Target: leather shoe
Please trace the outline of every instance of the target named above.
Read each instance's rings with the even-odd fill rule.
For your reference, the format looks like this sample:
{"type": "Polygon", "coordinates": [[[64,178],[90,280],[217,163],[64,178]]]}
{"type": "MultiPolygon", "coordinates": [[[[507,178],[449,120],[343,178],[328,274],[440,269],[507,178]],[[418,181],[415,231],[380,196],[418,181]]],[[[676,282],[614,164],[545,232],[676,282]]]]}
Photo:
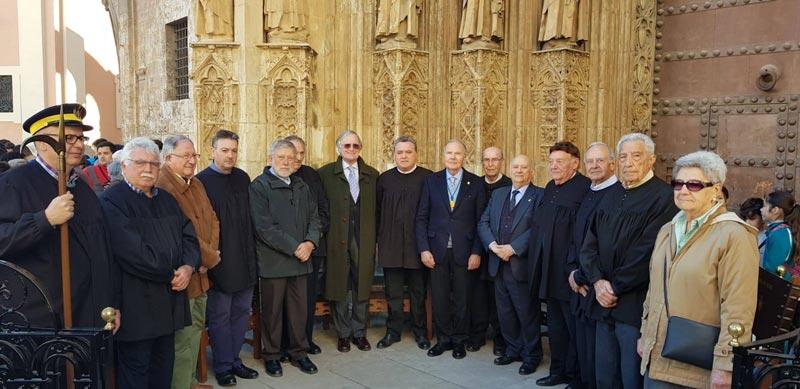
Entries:
{"type": "Polygon", "coordinates": [[[424,336],[419,336],[415,338],[415,340],[417,344],[420,349],[425,350],[429,349],[431,346],[430,341],[424,336]]]}
{"type": "Polygon", "coordinates": [[[279,359],[280,362],[283,363],[287,363],[291,361],[291,359],[290,355],[286,352],[282,353],[279,359]]]}
{"type": "Polygon", "coordinates": [[[472,352],[478,352],[482,346],[482,345],[475,344],[471,343],[468,343],[465,348],[466,348],[467,351],[472,352]]]}
{"type": "Polygon", "coordinates": [[[523,362],[518,371],[519,375],[529,375],[535,372],[538,366],[538,363],[536,364],[529,362],[523,362]]]}
{"type": "Polygon", "coordinates": [[[322,351],[320,347],[312,341],[309,341],[309,346],[307,350],[308,355],[309,354],[316,355],[321,353],[322,351]]]}
{"type": "Polygon", "coordinates": [[[236,377],[231,369],[229,371],[216,375],[216,379],[218,383],[218,385],[226,387],[229,386],[234,386],[237,384],[236,377]]]}
{"type": "Polygon", "coordinates": [[[386,333],[386,334],[377,344],[377,348],[380,349],[388,348],[389,347],[393,344],[400,341],[400,338],[396,335],[394,335],[390,333],[386,333]]]}
{"type": "Polygon", "coordinates": [[[536,381],[536,385],[541,386],[554,386],[569,383],[571,379],[565,375],[548,375],[548,376],[541,378],[536,381]]]}
{"type": "Polygon", "coordinates": [[[514,362],[518,362],[522,360],[521,359],[517,357],[501,356],[499,357],[494,359],[494,364],[499,366],[503,366],[508,365],[514,362]]]}
{"type": "Polygon", "coordinates": [[[282,377],[282,368],[280,362],[277,360],[266,360],[265,363],[265,369],[267,374],[272,377],[282,377]]]}
{"type": "Polygon", "coordinates": [[[258,377],[259,373],[255,370],[243,365],[233,368],[232,372],[237,376],[244,379],[254,379],[258,377]]]}
{"type": "Polygon", "coordinates": [[[457,344],[453,346],[452,356],[456,359],[461,359],[465,357],[466,356],[466,352],[465,348],[463,344],[457,344]]]}
{"type": "Polygon", "coordinates": [[[430,357],[434,357],[438,356],[442,354],[446,351],[452,350],[452,346],[453,345],[449,344],[438,343],[432,347],[427,351],[427,355],[430,357]]]}
{"type": "Polygon", "coordinates": [[[496,356],[504,356],[507,348],[505,341],[500,337],[496,337],[494,340],[493,350],[493,354],[496,356]]]}
{"type": "Polygon", "coordinates": [[[338,351],[343,353],[345,352],[349,352],[350,350],[350,342],[348,338],[339,338],[338,340],[337,349],[338,351]]]}
{"type": "Polygon", "coordinates": [[[371,350],[371,346],[369,342],[366,337],[355,337],[352,339],[352,343],[356,345],[359,350],[363,351],[367,351],[371,350]]]}
{"type": "Polygon", "coordinates": [[[319,371],[317,367],[307,356],[292,362],[292,365],[298,367],[303,373],[310,374],[315,374],[319,371]]]}

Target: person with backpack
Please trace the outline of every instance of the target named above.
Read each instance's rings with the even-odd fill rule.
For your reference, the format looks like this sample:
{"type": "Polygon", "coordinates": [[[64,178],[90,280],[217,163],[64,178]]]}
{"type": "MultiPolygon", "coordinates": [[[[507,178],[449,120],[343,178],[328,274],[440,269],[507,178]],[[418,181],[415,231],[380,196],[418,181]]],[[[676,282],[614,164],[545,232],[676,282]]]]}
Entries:
{"type": "Polygon", "coordinates": [[[786,191],[774,191],[766,196],[761,212],[764,220],[767,224],[765,231],[765,239],[760,246],[763,250],[760,267],[774,274],[778,274],[777,268],[783,265],[785,272],[782,278],[789,280],[800,275],[800,271],[794,259],[794,248],[797,235],[800,230],[800,208],[792,194],[786,191]]]}

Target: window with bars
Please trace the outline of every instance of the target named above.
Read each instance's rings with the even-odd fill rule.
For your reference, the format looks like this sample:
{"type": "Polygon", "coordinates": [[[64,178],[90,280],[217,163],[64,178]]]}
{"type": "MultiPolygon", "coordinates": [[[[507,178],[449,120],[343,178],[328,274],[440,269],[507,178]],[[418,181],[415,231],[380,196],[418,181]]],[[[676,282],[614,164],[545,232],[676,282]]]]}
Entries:
{"type": "Polygon", "coordinates": [[[0,113],[10,113],[14,111],[13,102],[13,92],[12,75],[0,75],[0,113]]]}
{"type": "Polygon", "coordinates": [[[188,33],[187,18],[182,18],[167,24],[167,54],[169,59],[168,68],[168,72],[173,82],[173,95],[175,100],[189,99],[188,54],[188,33]]]}

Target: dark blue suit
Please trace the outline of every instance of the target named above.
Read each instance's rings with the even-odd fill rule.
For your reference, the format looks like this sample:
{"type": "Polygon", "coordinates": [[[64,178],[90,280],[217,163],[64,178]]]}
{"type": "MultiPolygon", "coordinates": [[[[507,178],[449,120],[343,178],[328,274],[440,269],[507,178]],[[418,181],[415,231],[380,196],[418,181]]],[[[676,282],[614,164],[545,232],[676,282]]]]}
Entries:
{"type": "Polygon", "coordinates": [[[486,203],[486,197],[483,179],[463,169],[463,174],[453,209],[450,209],[446,169],[428,176],[425,180],[418,207],[416,222],[416,237],[419,252],[430,251],[434,257],[435,265],[431,272],[431,284],[434,324],[439,342],[448,345],[453,343],[462,344],[467,340],[469,328],[469,312],[468,297],[472,281],[478,277],[478,271],[467,271],[469,255],[482,253],[482,247],[477,235],[476,228],[486,203]],[[448,249],[448,240],[452,238],[452,247],[448,249]],[[452,303],[450,297],[451,291],[453,296],[452,303]]]}
{"type": "Polygon", "coordinates": [[[542,200],[543,189],[530,184],[522,196],[517,198],[517,204],[512,211],[510,201],[512,187],[499,188],[493,192],[489,204],[483,214],[478,227],[479,236],[489,255],[488,272],[495,280],[495,295],[501,330],[507,343],[506,356],[517,358],[537,366],[542,358],[542,349],[540,339],[540,304],[538,298],[530,293],[527,259],[528,243],[531,232],[532,219],[542,200]],[[493,241],[500,245],[510,244],[516,254],[507,262],[503,261],[488,248],[493,241]]]}

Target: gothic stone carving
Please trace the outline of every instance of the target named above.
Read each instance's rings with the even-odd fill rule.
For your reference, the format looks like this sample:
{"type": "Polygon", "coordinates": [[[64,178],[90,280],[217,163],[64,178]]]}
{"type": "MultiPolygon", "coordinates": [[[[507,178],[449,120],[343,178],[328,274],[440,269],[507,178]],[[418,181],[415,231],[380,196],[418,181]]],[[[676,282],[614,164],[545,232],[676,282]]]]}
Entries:
{"type": "Polygon", "coordinates": [[[569,47],[576,47],[578,42],[588,40],[589,36],[589,31],[591,0],[544,0],[542,10],[539,35],[538,40],[545,43],[544,48],[569,47]]]}
{"type": "Polygon", "coordinates": [[[207,165],[210,160],[209,152],[213,135],[218,129],[225,129],[236,132],[238,127],[239,83],[233,76],[232,68],[233,58],[239,47],[194,44],[192,52],[194,64],[196,63],[192,77],[194,84],[194,95],[197,130],[197,147],[201,154],[201,166],[207,165]]]}
{"type": "Polygon", "coordinates": [[[532,58],[532,67],[531,96],[533,115],[533,132],[537,134],[538,156],[538,163],[546,163],[549,153],[549,147],[558,141],[565,140],[572,142],[582,148],[581,133],[586,127],[587,101],[589,86],[589,53],[568,49],[558,49],[549,51],[534,52],[532,58]]]}
{"type": "Polygon", "coordinates": [[[308,36],[308,5],[307,0],[264,0],[264,29],[267,33],[267,42],[272,43],[306,43],[308,36]]]}
{"type": "Polygon", "coordinates": [[[460,26],[459,31],[459,38],[462,39],[462,49],[485,48],[499,48],[499,41],[503,40],[504,34],[505,9],[504,0],[463,0],[460,26]]]}
{"type": "Polygon", "coordinates": [[[426,135],[424,131],[427,126],[428,81],[428,54],[424,52],[400,49],[393,49],[376,52],[373,70],[374,78],[374,93],[377,112],[380,117],[381,138],[382,142],[381,158],[382,162],[391,163],[392,159],[392,143],[395,138],[401,135],[410,135],[420,140],[425,139],[426,135]]]}
{"type": "Polygon", "coordinates": [[[508,74],[508,53],[496,50],[477,49],[473,50],[454,52],[451,57],[450,73],[451,77],[451,118],[452,134],[463,142],[467,149],[466,163],[472,163],[476,166],[480,165],[480,149],[490,146],[502,146],[500,136],[506,125],[508,74]]]}
{"type": "Polygon", "coordinates": [[[396,47],[408,48],[412,49],[416,47],[419,30],[419,23],[422,10],[422,0],[379,0],[378,7],[376,33],[376,39],[380,42],[377,47],[379,49],[386,49],[396,47]]]}
{"type": "Polygon", "coordinates": [[[277,138],[295,134],[305,138],[309,122],[309,108],[311,104],[313,86],[311,75],[315,53],[308,45],[279,46],[266,44],[263,59],[264,77],[261,82],[262,98],[265,115],[262,120],[267,126],[268,143],[277,138]]]}
{"type": "Polygon", "coordinates": [[[633,50],[632,107],[632,131],[649,133],[651,122],[651,108],[653,85],[653,66],[654,60],[656,19],[654,2],[647,0],[635,0],[633,35],[633,50]]]}
{"type": "Polygon", "coordinates": [[[233,41],[233,4],[232,0],[196,0],[195,5],[196,24],[195,35],[202,41],[233,41]]]}

